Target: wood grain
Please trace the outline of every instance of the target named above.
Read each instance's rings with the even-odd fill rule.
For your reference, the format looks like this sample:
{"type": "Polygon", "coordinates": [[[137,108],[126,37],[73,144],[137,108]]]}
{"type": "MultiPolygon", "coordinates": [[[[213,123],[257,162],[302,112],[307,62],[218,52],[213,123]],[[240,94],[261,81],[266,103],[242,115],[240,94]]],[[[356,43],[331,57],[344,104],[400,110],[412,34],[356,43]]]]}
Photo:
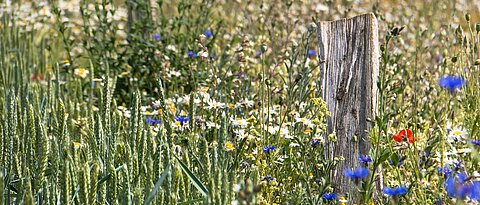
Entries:
{"type": "Polygon", "coordinates": [[[345,160],[339,163],[332,177],[332,185],[337,193],[342,195],[347,192],[355,193],[355,187],[352,181],[342,175],[345,169],[361,167],[357,157],[361,154],[368,154],[369,148],[368,132],[371,127],[367,119],[374,119],[377,101],[377,79],[379,67],[378,27],[376,17],[372,14],[366,14],[347,19],[318,23],[319,57],[321,64],[321,76],[319,82],[322,87],[322,95],[327,104],[328,109],[331,113],[331,117],[327,121],[327,134],[335,132],[337,137],[336,144],[328,148],[328,155],[333,157],[342,155],[345,160]]]}

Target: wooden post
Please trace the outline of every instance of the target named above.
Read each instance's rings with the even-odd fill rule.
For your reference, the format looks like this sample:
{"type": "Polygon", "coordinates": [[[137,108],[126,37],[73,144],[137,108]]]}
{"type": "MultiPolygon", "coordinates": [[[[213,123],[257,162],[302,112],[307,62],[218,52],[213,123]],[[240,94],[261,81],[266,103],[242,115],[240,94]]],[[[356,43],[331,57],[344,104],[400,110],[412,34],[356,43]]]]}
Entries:
{"type": "Polygon", "coordinates": [[[319,58],[321,73],[320,85],[322,86],[322,95],[332,116],[327,121],[327,134],[335,132],[337,137],[335,145],[329,149],[331,157],[342,156],[345,160],[339,163],[332,177],[332,185],[336,192],[343,196],[347,191],[351,194],[355,193],[356,188],[352,181],[343,175],[345,169],[357,168],[362,166],[358,160],[359,154],[368,154],[369,148],[368,132],[371,127],[367,119],[374,119],[377,100],[377,80],[379,65],[378,27],[376,17],[372,14],[367,14],[336,21],[318,23],[319,58]]]}

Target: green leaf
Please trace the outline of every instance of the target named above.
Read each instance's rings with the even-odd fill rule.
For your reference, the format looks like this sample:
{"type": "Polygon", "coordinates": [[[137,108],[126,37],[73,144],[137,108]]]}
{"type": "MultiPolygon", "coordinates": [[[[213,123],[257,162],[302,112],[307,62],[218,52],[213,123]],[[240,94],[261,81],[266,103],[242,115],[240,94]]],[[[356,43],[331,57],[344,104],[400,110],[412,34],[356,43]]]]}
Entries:
{"type": "MultiPolygon", "coordinates": [[[[110,179],[111,173],[109,173],[105,175],[97,182],[97,186],[99,186],[103,183],[110,179]]],[[[118,167],[115,170],[115,172],[117,172],[121,170],[123,168],[124,168],[125,165],[122,165],[118,167]]]]}
{"type": "Polygon", "coordinates": [[[174,155],[178,162],[180,163],[182,171],[186,174],[192,182],[195,187],[199,190],[204,197],[207,197],[208,195],[208,190],[201,182],[193,173],[193,172],[189,170],[187,166],[181,161],[180,160],[176,155],[174,155]]]}
{"type": "MultiPolygon", "coordinates": [[[[151,203],[156,195],[159,189],[163,183],[167,175],[167,174],[170,170],[170,165],[168,165],[164,171],[163,170],[162,174],[156,183],[153,189],[149,194],[146,200],[145,201],[144,205],[147,205],[151,203]]],[[[168,162],[167,164],[169,164],[168,162]]]]}

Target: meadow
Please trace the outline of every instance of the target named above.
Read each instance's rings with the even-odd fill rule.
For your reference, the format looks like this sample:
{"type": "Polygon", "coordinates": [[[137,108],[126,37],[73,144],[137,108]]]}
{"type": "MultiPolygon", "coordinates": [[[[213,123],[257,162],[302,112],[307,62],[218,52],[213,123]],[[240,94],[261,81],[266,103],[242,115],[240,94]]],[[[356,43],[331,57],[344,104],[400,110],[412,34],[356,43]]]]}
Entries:
{"type": "Polygon", "coordinates": [[[332,0],[321,1],[259,0],[62,0],[45,1],[0,0],[0,204],[269,204],[478,204],[480,200],[480,94],[480,3],[475,0],[378,1],[332,0]],[[330,114],[321,95],[316,22],[336,20],[372,12],[377,17],[379,29],[380,60],[376,117],[370,120],[369,141],[371,149],[357,157],[362,166],[338,171],[337,166],[345,158],[333,155],[330,149],[338,139],[335,133],[327,134],[326,121],[330,114]],[[350,192],[338,192],[331,180],[335,172],[355,182],[350,192]]]}

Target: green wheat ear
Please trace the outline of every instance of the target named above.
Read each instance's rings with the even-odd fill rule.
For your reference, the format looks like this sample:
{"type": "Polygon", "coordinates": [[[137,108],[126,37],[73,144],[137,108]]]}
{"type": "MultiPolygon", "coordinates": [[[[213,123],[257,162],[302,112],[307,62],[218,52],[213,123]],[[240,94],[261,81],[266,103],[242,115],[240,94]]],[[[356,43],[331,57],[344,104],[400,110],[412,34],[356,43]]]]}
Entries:
{"type": "MultiPolygon", "coordinates": [[[[62,190],[61,195],[61,204],[70,204],[70,199],[71,195],[70,193],[71,189],[70,184],[70,160],[68,160],[68,157],[65,157],[66,159],[63,164],[62,169],[60,182],[60,186],[62,190]]],[[[67,153],[66,149],[63,153],[67,153]]]]}
{"type": "Polygon", "coordinates": [[[37,181],[35,189],[38,193],[45,182],[46,178],[45,175],[45,171],[47,167],[49,151],[49,147],[48,143],[47,134],[45,128],[43,124],[39,118],[37,114],[36,116],[35,122],[36,126],[36,142],[35,147],[36,151],[36,155],[38,159],[37,164],[37,170],[36,177],[37,181]]]}
{"type": "MultiPolygon", "coordinates": [[[[26,177],[25,182],[25,189],[23,198],[24,204],[28,205],[32,205],[35,204],[34,201],[31,182],[31,177],[26,177]]],[[[25,172],[27,176],[30,175],[30,172],[27,166],[27,170],[25,172]]]]}
{"type": "Polygon", "coordinates": [[[90,174],[89,167],[88,163],[84,163],[80,168],[78,177],[79,179],[79,183],[80,187],[79,194],[80,203],[83,204],[90,204],[90,198],[89,193],[90,185],[89,187],[90,179],[90,174]]]}
{"type": "Polygon", "coordinates": [[[0,170],[0,194],[1,192],[0,197],[0,204],[5,204],[5,197],[4,199],[5,195],[2,193],[5,193],[4,186],[5,186],[4,179],[4,171],[2,170],[0,170]]]}
{"type": "Polygon", "coordinates": [[[111,204],[118,204],[117,195],[117,187],[118,183],[117,174],[114,166],[112,165],[108,168],[108,172],[110,175],[110,177],[107,182],[107,201],[111,204]]]}

